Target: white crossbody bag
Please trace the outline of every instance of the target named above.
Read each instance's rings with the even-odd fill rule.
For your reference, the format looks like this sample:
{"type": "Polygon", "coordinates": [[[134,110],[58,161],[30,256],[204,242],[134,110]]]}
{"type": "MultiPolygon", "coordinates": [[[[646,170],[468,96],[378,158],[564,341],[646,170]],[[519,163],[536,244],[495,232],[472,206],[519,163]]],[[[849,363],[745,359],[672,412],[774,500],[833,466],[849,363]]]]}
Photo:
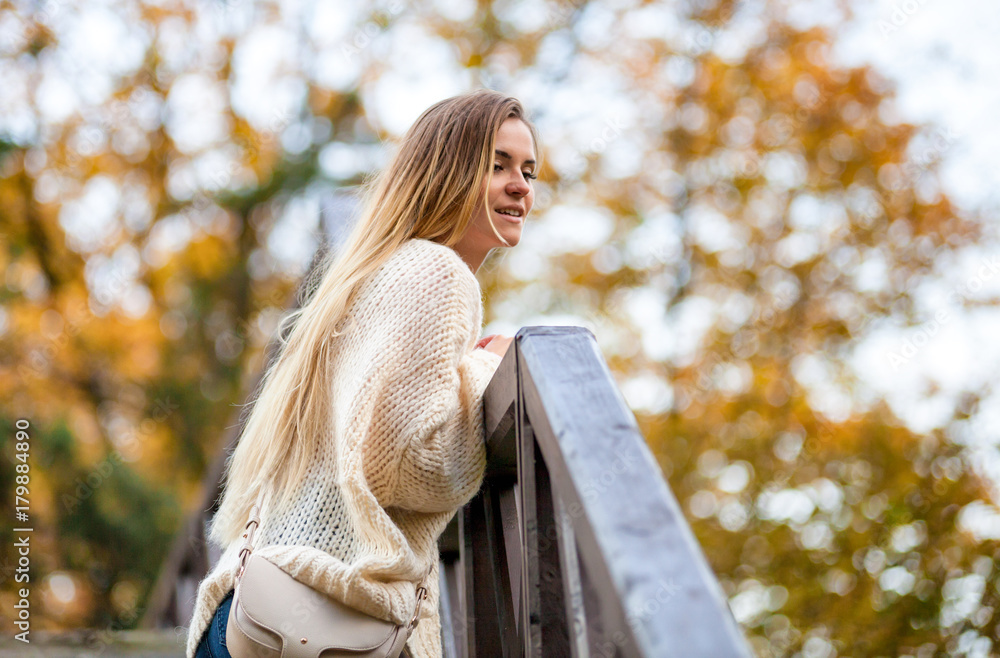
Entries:
{"type": "Polygon", "coordinates": [[[259,525],[260,497],[250,513],[240,553],[240,566],[227,624],[226,645],[233,658],[399,658],[418,621],[421,604],[428,592],[424,583],[417,588],[416,608],[409,624],[401,625],[379,619],[350,607],[296,580],[274,564],[259,555],[253,555],[253,535],[259,525]]]}

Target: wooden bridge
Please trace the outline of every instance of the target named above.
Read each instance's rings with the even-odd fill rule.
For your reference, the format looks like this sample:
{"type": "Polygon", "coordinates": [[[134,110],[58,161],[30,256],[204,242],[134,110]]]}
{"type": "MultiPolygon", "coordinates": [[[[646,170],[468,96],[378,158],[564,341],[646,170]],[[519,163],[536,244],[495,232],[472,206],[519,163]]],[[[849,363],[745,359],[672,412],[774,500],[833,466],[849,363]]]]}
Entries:
{"type": "MultiPolygon", "coordinates": [[[[715,577],[615,383],[591,332],[583,328],[532,326],[519,330],[485,393],[484,404],[489,465],[482,490],[455,517],[441,538],[441,613],[444,657],[619,657],[748,658],[752,656],[715,577]]],[[[209,517],[197,515],[178,538],[152,595],[143,626],[165,628],[188,624],[197,585],[217,556],[208,554],[203,536],[209,517]]],[[[225,455],[220,455],[209,474],[212,482],[220,482],[225,455]]],[[[219,495],[218,484],[206,492],[204,509],[210,508],[219,495]]]]}

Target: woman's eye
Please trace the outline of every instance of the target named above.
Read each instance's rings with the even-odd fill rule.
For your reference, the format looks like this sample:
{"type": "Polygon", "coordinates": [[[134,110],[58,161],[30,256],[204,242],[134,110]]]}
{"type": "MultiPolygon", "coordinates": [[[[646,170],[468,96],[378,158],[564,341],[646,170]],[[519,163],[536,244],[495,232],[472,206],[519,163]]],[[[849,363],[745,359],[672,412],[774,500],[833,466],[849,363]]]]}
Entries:
{"type": "MultiPolygon", "coordinates": [[[[537,179],[537,175],[529,171],[521,172],[526,180],[533,180],[537,179]]],[[[502,165],[499,163],[494,163],[494,172],[502,170],[502,165]]]]}

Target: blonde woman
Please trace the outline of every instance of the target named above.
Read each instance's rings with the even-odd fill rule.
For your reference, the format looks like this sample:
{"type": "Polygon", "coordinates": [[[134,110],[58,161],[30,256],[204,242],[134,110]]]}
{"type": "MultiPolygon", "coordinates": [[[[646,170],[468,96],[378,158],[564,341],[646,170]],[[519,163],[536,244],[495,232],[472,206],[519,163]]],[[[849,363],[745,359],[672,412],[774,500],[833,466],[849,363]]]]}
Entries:
{"type": "Polygon", "coordinates": [[[260,492],[265,496],[254,551],[303,584],[370,615],[405,625],[417,609],[416,585],[426,578],[428,593],[406,651],[417,658],[442,655],[438,603],[438,538],[450,519],[479,490],[485,469],[482,394],[512,339],[503,335],[479,338],[483,314],[481,291],[475,274],[492,248],[516,246],[533,202],[533,183],[538,168],[537,135],[518,100],[493,91],[480,90],[439,102],[425,111],[405,135],[389,165],[367,185],[361,218],[326,266],[307,303],[291,315],[295,325],[263,380],[237,447],[228,462],[223,497],[208,534],[225,552],[199,586],[187,642],[187,657],[226,658],[225,633],[246,517],[260,492]]]}

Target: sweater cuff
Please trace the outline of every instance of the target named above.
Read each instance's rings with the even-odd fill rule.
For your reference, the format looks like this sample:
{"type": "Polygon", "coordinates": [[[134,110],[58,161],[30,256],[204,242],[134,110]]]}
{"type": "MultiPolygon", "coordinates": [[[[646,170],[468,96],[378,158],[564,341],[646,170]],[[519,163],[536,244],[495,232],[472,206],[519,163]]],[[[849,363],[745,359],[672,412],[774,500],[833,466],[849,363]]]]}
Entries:
{"type": "Polygon", "coordinates": [[[468,369],[473,384],[472,388],[476,393],[476,397],[481,400],[483,394],[502,360],[501,356],[483,348],[475,348],[465,356],[469,364],[468,369]]]}

